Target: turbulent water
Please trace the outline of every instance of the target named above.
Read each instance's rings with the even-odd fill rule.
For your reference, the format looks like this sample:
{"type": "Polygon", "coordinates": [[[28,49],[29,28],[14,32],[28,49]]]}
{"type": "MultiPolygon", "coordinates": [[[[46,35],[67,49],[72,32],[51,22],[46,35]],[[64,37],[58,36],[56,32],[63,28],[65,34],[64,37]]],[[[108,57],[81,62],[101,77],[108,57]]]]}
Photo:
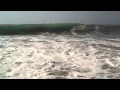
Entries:
{"type": "Polygon", "coordinates": [[[41,35],[16,35],[12,36],[0,36],[0,78],[3,79],[33,79],[116,79],[120,78],[120,38],[116,35],[53,35],[49,36],[41,35]]]}

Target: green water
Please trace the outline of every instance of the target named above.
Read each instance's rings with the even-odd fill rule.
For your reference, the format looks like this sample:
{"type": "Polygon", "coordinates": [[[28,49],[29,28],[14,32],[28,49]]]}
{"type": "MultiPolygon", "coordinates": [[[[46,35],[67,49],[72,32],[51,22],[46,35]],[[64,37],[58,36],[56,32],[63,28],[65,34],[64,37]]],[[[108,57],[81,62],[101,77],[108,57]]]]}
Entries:
{"type": "Polygon", "coordinates": [[[28,24],[14,25],[0,25],[0,35],[7,35],[22,34],[37,34],[41,32],[45,32],[58,33],[65,31],[67,31],[71,30],[72,27],[77,25],[79,24],[71,24],[67,23],[69,24],[28,24]]]}

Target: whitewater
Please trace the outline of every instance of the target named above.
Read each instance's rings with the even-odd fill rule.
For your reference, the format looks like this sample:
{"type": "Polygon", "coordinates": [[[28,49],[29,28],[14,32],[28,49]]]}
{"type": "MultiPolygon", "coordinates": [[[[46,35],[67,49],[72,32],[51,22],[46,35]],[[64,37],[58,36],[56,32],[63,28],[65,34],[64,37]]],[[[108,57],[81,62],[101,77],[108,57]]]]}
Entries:
{"type": "Polygon", "coordinates": [[[0,36],[0,79],[120,79],[120,37],[116,35],[92,35],[87,34],[89,35],[14,35],[0,36]]]}

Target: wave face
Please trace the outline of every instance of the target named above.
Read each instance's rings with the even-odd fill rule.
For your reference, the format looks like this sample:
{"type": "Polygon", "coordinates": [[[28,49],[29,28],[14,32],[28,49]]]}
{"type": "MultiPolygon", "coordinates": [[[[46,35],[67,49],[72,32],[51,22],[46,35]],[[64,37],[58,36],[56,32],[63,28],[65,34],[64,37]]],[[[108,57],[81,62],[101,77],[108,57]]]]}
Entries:
{"type": "Polygon", "coordinates": [[[18,35],[10,36],[12,35],[8,36],[0,36],[0,78],[15,79],[101,79],[120,79],[120,37],[114,36],[115,35],[109,36],[101,36],[103,37],[98,36],[80,35],[53,35],[49,36],[43,35],[18,35]]]}
{"type": "Polygon", "coordinates": [[[76,25],[73,29],[72,27],[72,32],[73,30],[76,34],[80,35],[78,34],[89,34],[87,33],[94,34],[102,34],[107,35],[120,34],[120,26],[109,26],[105,25],[107,26],[101,25],[81,25],[77,26],[76,25]]]}
{"type": "Polygon", "coordinates": [[[32,34],[47,35],[55,34],[60,35],[75,35],[90,34],[100,35],[104,34],[102,35],[107,35],[120,34],[120,28],[119,24],[118,26],[113,25],[115,26],[109,25],[95,25],[79,24],[37,24],[39,25],[35,24],[37,25],[0,25],[0,35],[27,35],[32,34]]]}

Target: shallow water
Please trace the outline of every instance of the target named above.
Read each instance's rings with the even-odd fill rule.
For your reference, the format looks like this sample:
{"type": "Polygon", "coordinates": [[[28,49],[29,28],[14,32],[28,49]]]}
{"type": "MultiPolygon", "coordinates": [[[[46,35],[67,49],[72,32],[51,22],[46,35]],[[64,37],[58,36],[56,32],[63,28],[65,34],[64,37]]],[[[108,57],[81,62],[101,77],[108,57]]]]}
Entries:
{"type": "Polygon", "coordinates": [[[70,35],[54,35],[50,36],[38,35],[25,35],[27,36],[21,35],[17,35],[13,36],[0,36],[0,78],[3,79],[7,78],[8,79],[14,78],[15,79],[30,79],[28,78],[35,79],[101,79],[116,79],[120,78],[120,37],[116,36],[117,35],[112,36],[112,35],[107,36],[83,35],[76,35],[78,36],[70,35]]]}

